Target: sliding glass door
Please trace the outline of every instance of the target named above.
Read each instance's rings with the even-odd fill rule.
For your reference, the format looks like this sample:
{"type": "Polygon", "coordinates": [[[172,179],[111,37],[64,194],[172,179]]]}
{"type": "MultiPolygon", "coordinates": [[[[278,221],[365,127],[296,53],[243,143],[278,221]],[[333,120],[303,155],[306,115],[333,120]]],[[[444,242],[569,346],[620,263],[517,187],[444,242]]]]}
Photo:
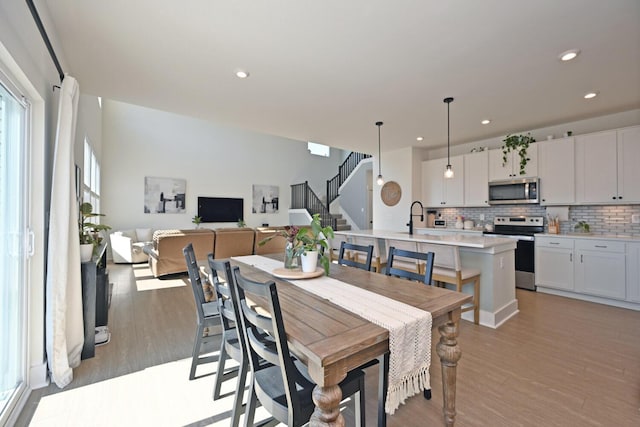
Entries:
{"type": "Polygon", "coordinates": [[[27,162],[28,139],[27,134],[28,106],[12,87],[0,71],[0,426],[5,422],[8,413],[26,386],[27,352],[27,306],[26,302],[28,285],[27,265],[28,261],[28,243],[27,220],[29,192],[27,162]]]}

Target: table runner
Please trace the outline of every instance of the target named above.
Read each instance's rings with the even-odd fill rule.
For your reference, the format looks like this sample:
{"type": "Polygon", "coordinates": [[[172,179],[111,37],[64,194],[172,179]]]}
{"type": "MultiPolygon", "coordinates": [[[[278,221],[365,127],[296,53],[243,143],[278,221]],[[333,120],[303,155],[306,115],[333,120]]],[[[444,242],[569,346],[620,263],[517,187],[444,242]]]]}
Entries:
{"type": "MultiPolygon", "coordinates": [[[[299,280],[286,280],[294,285],[329,301],[389,331],[390,360],[389,365],[388,390],[384,411],[391,415],[407,398],[419,393],[424,389],[430,389],[429,369],[431,358],[431,340],[432,318],[431,313],[357,287],[326,276],[313,279],[299,280]]],[[[275,260],[257,255],[233,257],[231,258],[270,273],[275,269],[282,267],[282,261],[275,260]]]]}

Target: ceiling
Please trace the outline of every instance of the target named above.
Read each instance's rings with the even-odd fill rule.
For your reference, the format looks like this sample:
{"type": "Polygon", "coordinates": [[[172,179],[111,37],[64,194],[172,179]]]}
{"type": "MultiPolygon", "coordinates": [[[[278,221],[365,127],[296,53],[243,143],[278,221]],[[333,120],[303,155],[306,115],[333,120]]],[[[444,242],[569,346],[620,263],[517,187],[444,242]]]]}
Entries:
{"type": "Polygon", "coordinates": [[[37,0],[35,5],[50,18],[47,23],[65,71],[77,78],[82,92],[270,134],[369,153],[377,152],[377,121],[382,121],[382,151],[411,146],[433,148],[446,146],[447,114],[444,97],[455,97],[451,106],[451,144],[459,144],[622,111],[640,108],[640,0],[548,0],[526,1],[500,0],[398,0],[262,0],[111,0],[107,1],[37,0]],[[574,61],[561,62],[557,55],[573,47],[582,51],[574,61]],[[243,81],[234,75],[237,69],[247,70],[251,75],[243,81]],[[587,101],[582,96],[589,91],[599,91],[598,97],[587,101]],[[493,122],[485,126],[479,122],[486,118],[493,122]]]}

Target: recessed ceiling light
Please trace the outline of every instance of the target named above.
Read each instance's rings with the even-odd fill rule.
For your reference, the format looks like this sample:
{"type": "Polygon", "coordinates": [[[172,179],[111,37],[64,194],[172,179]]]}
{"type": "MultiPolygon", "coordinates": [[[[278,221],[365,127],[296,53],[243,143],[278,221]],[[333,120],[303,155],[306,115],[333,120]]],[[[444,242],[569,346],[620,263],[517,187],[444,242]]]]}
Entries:
{"type": "Polygon", "coordinates": [[[481,121],[481,124],[485,125],[491,123],[491,120],[487,119],[485,119],[481,121]]]}
{"type": "Polygon", "coordinates": [[[420,136],[416,138],[418,142],[419,141],[423,141],[424,138],[421,136],[420,136]]]}
{"type": "Polygon", "coordinates": [[[581,50],[576,49],[572,49],[561,53],[558,58],[562,61],[569,61],[575,58],[579,55],[580,51],[581,50]]]}
{"type": "Polygon", "coordinates": [[[236,72],[236,76],[241,79],[244,79],[248,77],[249,76],[249,72],[242,70],[237,70],[236,72]]]}
{"type": "Polygon", "coordinates": [[[585,99],[590,99],[595,98],[598,94],[598,92],[588,92],[590,93],[586,93],[584,96],[585,99]]]}

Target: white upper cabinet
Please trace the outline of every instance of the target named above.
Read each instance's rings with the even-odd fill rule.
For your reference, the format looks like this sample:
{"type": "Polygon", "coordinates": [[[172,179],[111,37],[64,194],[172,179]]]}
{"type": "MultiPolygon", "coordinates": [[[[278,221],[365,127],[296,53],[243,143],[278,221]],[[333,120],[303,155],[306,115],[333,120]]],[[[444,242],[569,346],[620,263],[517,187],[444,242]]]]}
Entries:
{"type": "Polygon", "coordinates": [[[464,155],[464,206],[470,207],[485,206],[489,206],[488,201],[488,176],[489,168],[488,155],[489,151],[473,153],[464,155]]]}
{"type": "Polygon", "coordinates": [[[576,203],[635,203],[640,202],[640,189],[638,185],[640,181],[640,168],[637,163],[640,158],[640,126],[585,135],[576,136],[575,145],[576,203]]]}
{"type": "Polygon", "coordinates": [[[458,207],[463,206],[464,196],[464,161],[463,156],[455,156],[451,158],[451,163],[454,174],[454,178],[444,178],[444,173],[447,163],[447,158],[426,161],[422,162],[422,176],[423,204],[427,207],[458,207]]]}
{"type": "Polygon", "coordinates": [[[575,159],[576,193],[576,202],[581,203],[614,203],[618,200],[617,191],[617,167],[616,130],[576,136],[575,159]]]}
{"type": "Polygon", "coordinates": [[[618,200],[623,203],[636,203],[640,202],[640,126],[635,127],[617,130],[618,177],[618,200]]]}
{"type": "Polygon", "coordinates": [[[538,166],[540,182],[540,190],[539,188],[540,202],[543,205],[562,205],[575,203],[575,178],[574,155],[574,137],[538,142],[538,166]]]}
{"type": "Polygon", "coordinates": [[[507,154],[507,163],[503,165],[503,154],[502,149],[489,150],[489,181],[505,180],[530,177],[537,177],[538,173],[538,151],[537,142],[529,145],[527,152],[528,159],[524,174],[520,175],[520,157],[518,152],[512,151],[507,154]]]}

